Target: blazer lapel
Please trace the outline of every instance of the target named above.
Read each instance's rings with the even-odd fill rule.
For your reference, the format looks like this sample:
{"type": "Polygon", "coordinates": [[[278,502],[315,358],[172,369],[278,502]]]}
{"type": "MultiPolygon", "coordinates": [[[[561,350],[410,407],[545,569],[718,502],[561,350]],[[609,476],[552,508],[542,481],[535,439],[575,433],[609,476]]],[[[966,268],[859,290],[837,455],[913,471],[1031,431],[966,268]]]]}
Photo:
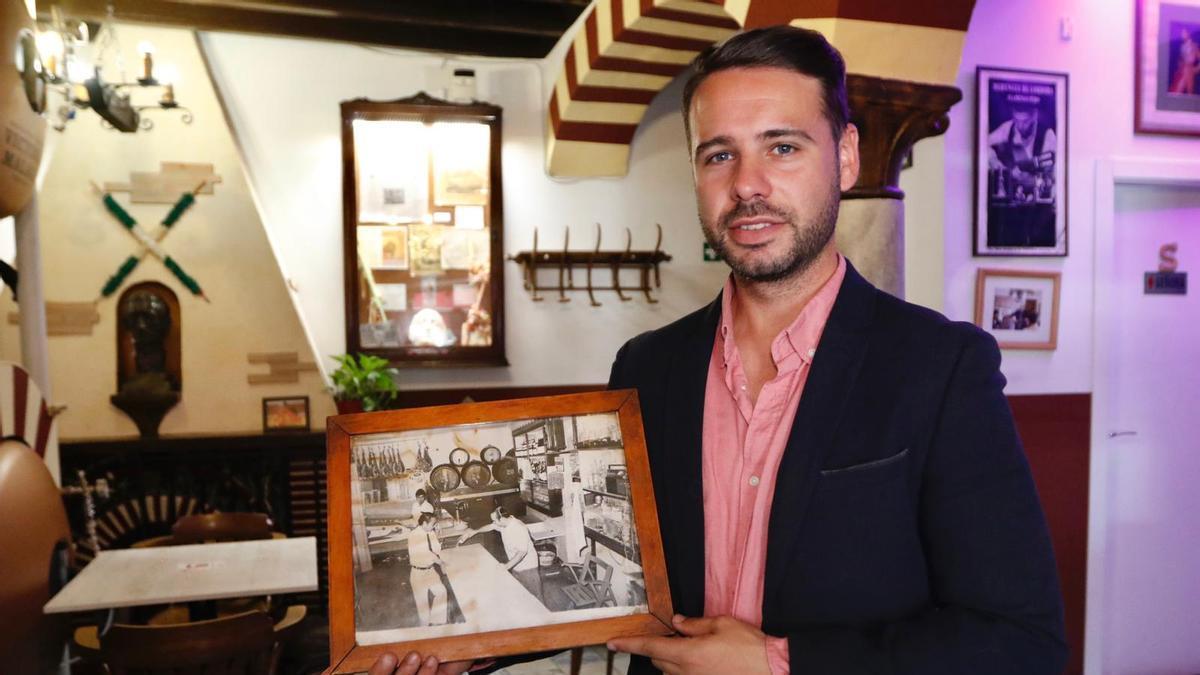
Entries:
{"type": "Polygon", "coordinates": [[[774,606],[778,588],[786,575],[820,467],[829,451],[849,395],[858,376],[868,344],[868,329],[874,311],[875,295],[878,291],[862,278],[847,261],[846,275],[822,335],[791,429],[787,446],[779,468],[769,522],[763,605],[764,631],[769,629],[772,617],[779,615],[774,606]]]}
{"type": "Polygon", "coordinates": [[[719,296],[702,315],[696,329],[686,338],[672,358],[667,383],[664,427],[666,454],[664,465],[669,473],[656,482],[661,486],[659,493],[667,495],[669,522],[662,524],[664,538],[669,537],[672,542],[669,558],[674,563],[670,568],[676,590],[674,601],[676,611],[688,616],[700,616],[703,612],[705,561],[702,473],[702,429],[707,373],[721,311],[721,297],[719,296]]]}

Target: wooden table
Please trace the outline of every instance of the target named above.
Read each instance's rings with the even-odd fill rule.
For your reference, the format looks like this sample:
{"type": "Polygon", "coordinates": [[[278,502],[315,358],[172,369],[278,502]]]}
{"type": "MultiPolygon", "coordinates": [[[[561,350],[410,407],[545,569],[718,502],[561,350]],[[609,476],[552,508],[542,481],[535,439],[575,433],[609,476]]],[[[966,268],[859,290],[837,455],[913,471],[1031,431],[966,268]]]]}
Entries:
{"type": "Polygon", "coordinates": [[[316,541],[314,537],[294,538],[103,551],[43,607],[45,613],[59,613],[228,598],[312,591],[318,588],[316,541]]]}

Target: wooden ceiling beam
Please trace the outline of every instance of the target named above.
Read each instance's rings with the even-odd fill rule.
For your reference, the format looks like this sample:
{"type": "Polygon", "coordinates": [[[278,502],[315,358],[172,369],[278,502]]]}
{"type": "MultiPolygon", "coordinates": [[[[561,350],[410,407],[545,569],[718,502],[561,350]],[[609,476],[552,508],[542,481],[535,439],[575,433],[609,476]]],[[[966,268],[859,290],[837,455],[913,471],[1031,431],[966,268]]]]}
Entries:
{"type": "MultiPolygon", "coordinates": [[[[545,57],[574,19],[561,14],[563,5],[575,9],[574,2],[548,2],[544,0],[512,0],[512,12],[491,2],[452,0],[385,3],[372,0],[354,0],[347,2],[320,0],[299,5],[277,0],[227,0],[180,2],[165,0],[113,0],[113,17],[119,21],[177,26],[203,30],[265,34],[331,40],[465,54],[533,58],[545,57]],[[502,17],[504,22],[492,21],[493,17],[502,17]]],[[[56,3],[67,17],[82,19],[105,20],[109,4],[108,0],[60,0],[56,3]]],[[[43,3],[39,8],[48,14],[48,7],[43,3]]]]}

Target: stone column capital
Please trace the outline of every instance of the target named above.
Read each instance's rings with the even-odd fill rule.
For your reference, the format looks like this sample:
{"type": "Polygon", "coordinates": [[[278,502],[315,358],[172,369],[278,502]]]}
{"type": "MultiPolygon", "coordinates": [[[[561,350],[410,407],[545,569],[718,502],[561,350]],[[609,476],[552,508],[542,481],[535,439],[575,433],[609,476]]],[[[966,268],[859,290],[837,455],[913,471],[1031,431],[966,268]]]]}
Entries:
{"type": "Polygon", "coordinates": [[[857,183],[843,195],[844,199],[888,198],[902,200],[905,194],[898,188],[899,176],[905,157],[917,140],[943,134],[949,127],[948,110],[962,99],[962,92],[956,87],[926,84],[849,74],[847,78],[847,90],[852,122],[858,127],[861,171],[857,183]]]}

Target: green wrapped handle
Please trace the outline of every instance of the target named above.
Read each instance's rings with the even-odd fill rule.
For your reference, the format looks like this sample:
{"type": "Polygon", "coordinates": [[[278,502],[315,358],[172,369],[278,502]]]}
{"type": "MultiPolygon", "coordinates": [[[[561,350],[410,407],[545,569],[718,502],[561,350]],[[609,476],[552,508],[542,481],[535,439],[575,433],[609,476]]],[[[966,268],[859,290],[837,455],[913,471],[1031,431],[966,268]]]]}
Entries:
{"type": "Polygon", "coordinates": [[[195,196],[191,193],[185,193],[176,203],[166,217],[162,222],[163,227],[171,228],[182,215],[195,201],[195,196]]]}
{"type": "Polygon", "coordinates": [[[183,270],[172,258],[168,256],[163,260],[164,264],[189,291],[196,295],[202,295],[202,291],[198,283],[183,270]]]}
{"type": "Polygon", "coordinates": [[[138,257],[130,255],[112,276],[108,280],[101,292],[103,297],[109,297],[117,290],[132,271],[136,268],[140,261],[138,257]]]}
{"type": "Polygon", "coordinates": [[[130,229],[137,223],[116,201],[110,194],[105,194],[103,200],[108,211],[127,229],[130,229]]]}

